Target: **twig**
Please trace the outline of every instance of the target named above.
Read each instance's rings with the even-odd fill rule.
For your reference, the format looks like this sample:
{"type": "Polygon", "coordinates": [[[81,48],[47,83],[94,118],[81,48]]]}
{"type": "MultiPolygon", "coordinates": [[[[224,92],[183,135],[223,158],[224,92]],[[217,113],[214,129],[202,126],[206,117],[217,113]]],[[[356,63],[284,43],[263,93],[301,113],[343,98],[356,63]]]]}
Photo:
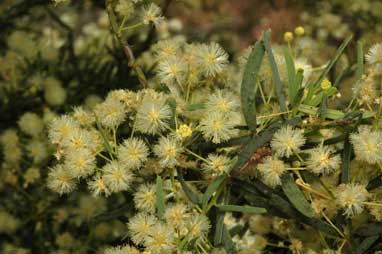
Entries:
{"type": "Polygon", "coordinates": [[[112,32],[115,36],[122,47],[125,55],[128,61],[128,66],[132,68],[137,74],[140,84],[144,87],[148,86],[147,85],[147,80],[142,70],[139,66],[135,64],[135,59],[134,54],[127,40],[123,39],[122,34],[119,30],[115,14],[114,15],[113,4],[114,0],[106,0],[106,8],[111,26],[111,30],[112,32]]]}

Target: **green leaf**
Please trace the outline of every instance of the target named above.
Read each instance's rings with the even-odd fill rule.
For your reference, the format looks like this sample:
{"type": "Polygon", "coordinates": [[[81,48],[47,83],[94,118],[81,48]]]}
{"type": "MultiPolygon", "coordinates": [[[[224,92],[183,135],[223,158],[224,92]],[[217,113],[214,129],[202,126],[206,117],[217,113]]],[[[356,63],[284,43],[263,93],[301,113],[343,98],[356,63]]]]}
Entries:
{"type": "Polygon", "coordinates": [[[202,207],[203,211],[206,211],[208,204],[208,203],[210,199],[213,195],[221,186],[226,180],[228,176],[225,174],[223,174],[214,179],[214,180],[208,187],[205,193],[203,194],[202,199],[202,207]]]}
{"type": "Polygon", "coordinates": [[[163,188],[163,182],[162,178],[158,175],[156,179],[156,204],[157,214],[160,219],[162,219],[165,211],[165,196],[163,188]]]}
{"type": "Polygon", "coordinates": [[[269,201],[271,205],[292,218],[293,218],[303,223],[311,226],[318,230],[326,233],[333,236],[337,236],[339,235],[337,231],[333,229],[330,225],[318,219],[314,218],[309,218],[300,213],[296,210],[285,200],[279,196],[275,194],[272,194],[269,201]]]}
{"type": "Polygon", "coordinates": [[[350,163],[352,148],[352,146],[349,140],[349,136],[347,134],[347,136],[344,143],[344,149],[342,155],[342,166],[341,164],[342,170],[341,179],[341,183],[349,183],[350,181],[350,163]]]}
{"type": "Polygon", "coordinates": [[[173,113],[173,115],[176,111],[176,108],[177,104],[175,99],[171,97],[166,100],[166,104],[169,105],[173,113]]]}
{"type": "MultiPolygon", "coordinates": [[[[224,222],[225,212],[220,210],[216,210],[216,218],[215,227],[214,242],[214,246],[219,246],[221,245],[223,241],[224,227],[224,222]]],[[[219,199],[221,199],[222,200],[222,204],[228,203],[229,202],[230,194],[230,187],[227,187],[227,189],[225,192],[223,197],[219,199]]]]}
{"type": "Polygon", "coordinates": [[[215,205],[217,208],[223,211],[228,212],[237,212],[253,214],[261,214],[266,213],[266,209],[260,207],[246,206],[248,205],[243,206],[233,205],[215,205]]]}
{"type": "Polygon", "coordinates": [[[304,70],[302,69],[298,69],[295,78],[295,84],[296,82],[297,91],[295,95],[294,96],[293,100],[291,100],[292,106],[293,108],[297,107],[300,103],[304,93],[304,89],[300,87],[302,87],[303,78],[304,78],[303,74],[304,70]]]}
{"type": "Polygon", "coordinates": [[[219,246],[221,245],[223,241],[224,229],[224,221],[225,213],[223,212],[217,212],[217,216],[215,226],[214,242],[214,246],[219,246]]]}
{"type": "Polygon", "coordinates": [[[324,95],[328,96],[328,97],[332,96],[337,93],[338,89],[336,87],[332,86],[333,87],[328,88],[330,89],[324,90],[324,95]]]}
{"type": "Polygon", "coordinates": [[[256,178],[252,180],[251,183],[262,195],[266,196],[270,196],[271,194],[277,192],[274,189],[268,186],[258,179],[257,180],[256,178]]]}
{"type": "Polygon", "coordinates": [[[277,65],[271,48],[269,40],[270,40],[270,32],[268,31],[263,34],[263,39],[264,44],[269,60],[272,72],[272,75],[275,87],[277,97],[281,111],[282,112],[287,112],[288,110],[285,99],[284,91],[283,90],[283,86],[280,77],[277,65]]]}
{"type": "Polygon", "coordinates": [[[183,190],[190,201],[196,204],[200,204],[200,196],[191,189],[185,181],[183,177],[183,173],[178,169],[177,171],[178,179],[181,185],[183,190]]]}
{"type": "Polygon", "coordinates": [[[128,203],[114,210],[101,213],[96,215],[90,219],[89,223],[93,223],[96,224],[105,221],[110,221],[119,217],[120,217],[129,212],[133,212],[133,207],[128,203]]]}
{"type": "MultiPolygon", "coordinates": [[[[252,137],[245,145],[244,147],[238,156],[238,157],[237,161],[233,167],[234,170],[238,170],[242,168],[248,161],[256,150],[261,147],[267,144],[272,138],[275,132],[281,127],[281,123],[273,123],[265,130],[263,131],[257,136],[252,137]]],[[[293,126],[300,122],[300,118],[296,118],[288,120],[287,119],[288,124],[293,126]]]]}
{"type": "Polygon", "coordinates": [[[306,216],[310,218],[312,218],[315,214],[310,204],[306,199],[302,191],[297,187],[291,174],[287,173],[282,176],[282,188],[287,197],[297,210],[299,211],[306,216]]]}
{"type": "Polygon", "coordinates": [[[336,63],[352,39],[353,37],[351,34],[340,46],[337,50],[334,56],[329,62],[323,71],[320,76],[315,83],[312,84],[313,88],[314,88],[318,87],[325,78],[336,63]]]}
{"type": "Polygon", "coordinates": [[[235,244],[234,243],[230,234],[225,225],[224,224],[223,231],[223,240],[224,248],[227,254],[233,254],[237,253],[235,244]]]}
{"type": "MultiPolygon", "coordinates": [[[[329,119],[336,120],[342,119],[345,117],[345,113],[342,112],[342,111],[331,109],[327,109],[325,117],[329,119]]],[[[318,108],[316,107],[311,106],[303,104],[300,104],[298,108],[299,111],[310,115],[317,115],[317,112],[318,108]]],[[[376,113],[369,111],[367,111],[362,113],[362,119],[365,119],[373,117],[375,114],[376,113]]]]}
{"type": "Polygon", "coordinates": [[[176,100],[173,98],[169,98],[166,100],[166,104],[171,108],[173,118],[172,116],[170,122],[170,127],[174,129],[176,128],[175,125],[176,127],[175,117],[174,117],[176,114],[176,106],[177,108],[176,100]]]}
{"type": "Polygon", "coordinates": [[[238,235],[243,231],[244,228],[245,230],[245,226],[240,224],[237,225],[233,227],[229,230],[229,234],[233,237],[233,236],[238,235]]]}
{"type": "Polygon", "coordinates": [[[337,88],[335,87],[330,87],[330,88],[326,90],[322,90],[319,92],[313,97],[308,101],[305,102],[308,103],[309,106],[316,106],[320,104],[324,101],[325,96],[328,97],[333,95],[337,92],[337,88]]]}
{"type": "Polygon", "coordinates": [[[219,144],[217,144],[217,147],[228,147],[240,145],[244,144],[250,141],[251,139],[251,135],[246,135],[244,136],[236,137],[232,138],[229,140],[225,142],[223,142],[219,144]]]}
{"type": "Polygon", "coordinates": [[[261,65],[265,50],[261,42],[257,41],[254,46],[250,54],[247,62],[244,68],[243,78],[241,86],[241,101],[243,112],[244,117],[249,128],[252,132],[256,132],[257,123],[256,120],[256,105],[255,100],[256,96],[257,76],[261,65]]]}
{"type": "Polygon", "coordinates": [[[358,41],[357,44],[357,67],[356,72],[357,80],[361,80],[362,76],[364,72],[364,60],[363,47],[363,43],[360,41],[358,41]]]}
{"type": "Polygon", "coordinates": [[[293,218],[297,218],[295,217],[298,216],[298,212],[294,208],[287,200],[273,193],[271,193],[269,200],[269,204],[280,210],[280,211],[293,218]]]}
{"type": "Polygon", "coordinates": [[[252,184],[242,180],[235,177],[232,177],[232,182],[231,184],[234,190],[239,190],[237,191],[243,194],[247,193],[251,195],[261,195],[261,194],[252,184]]]}
{"type": "Polygon", "coordinates": [[[96,120],[96,124],[97,128],[101,134],[105,146],[111,157],[114,153],[112,147],[110,145],[109,140],[108,140],[104,131],[98,120],[96,120]]]}
{"type": "Polygon", "coordinates": [[[287,69],[288,79],[288,91],[289,101],[293,102],[297,94],[300,87],[299,87],[297,82],[296,81],[296,74],[294,61],[292,56],[288,47],[284,47],[283,52],[284,50],[284,56],[287,69]]]}
{"type": "Polygon", "coordinates": [[[332,87],[338,88],[340,85],[340,83],[348,77],[351,77],[354,71],[352,68],[353,67],[348,66],[348,67],[341,71],[341,72],[335,80],[335,81],[332,87]]]}
{"type": "MultiPolygon", "coordinates": [[[[342,119],[345,115],[344,113],[338,110],[327,109],[325,117],[330,119],[335,120],[342,119]]],[[[317,115],[318,108],[316,107],[311,106],[303,104],[300,104],[298,108],[298,110],[307,114],[312,115],[317,115]]]]}
{"type": "Polygon", "coordinates": [[[269,191],[264,192],[263,195],[267,194],[266,197],[261,197],[257,195],[258,191],[256,187],[252,184],[233,178],[233,186],[232,190],[234,190],[244,196],[245,199],[251,204],[258,207],[260,206],[266,208],[268,214],[276,216],[283,218],[292,218],[300,222],[311,226],[318,230],[319,230],[333,236],[338,236],[338,234],[331,226],[324,222],[318,219],[314,218],[310,218],[301,213],[290,204],[287,200],[273,192],[269,193],[269,191]]]}
{"type": "Polygon", "coordinates": [[[322,99],[321,105],[320,105],[318,110],[317,112],[317,116],[321,118],[321,119],[325,119],[326,113],[327,111],[328,97],[327,95],[324,95],[322,99]]]}
{"type": "Polygon", "coordinates": [[[189,104],[186,106],[186,110],[188,111],[201,110],[205,108],[205,105],[201,103],[196,103],[194,104],[189,104]]]}
{"type": "Polygon", "coordinates": [[[358,234],[364,236],[382,235],[382,223],[380,222],[374,222],[376,223],[371,223],[362,225],[356,232],[358,234]]]}
{"type": "Polygon", "coordinates": [[[378,235],[374,236],[366,237],[360,244],[357,248],[356,250],[356,254],[362,254],[368,251],[371,246],[378,240],[379,236],[380,235],[378,235]]]}
{"type": "Polygon", "coordinates": [[[243,149],[240,153],[238,157],[238,159],[233,168],[235,169],[239,169],[244,166],[246,162],[250,159],[254,152],[259,148],[263,146],[270,141],[273,136],[274,132],[275,132],[279,129],[281,125],[278,123],[276,123],[271,125],[257,136],[251,138],[246,144],[243,149]]]}
{"type": "Polygon", "coordinates": [[[321,91],[318,93],[308,101],[306,101],[307,104],[311,106],[315,106],[319,105],[322,101],[324,96],[324,92],[322,91],[321,91]]]}
{"type": "Polygon", "coordinates": [[[245,165],[247,161],[251,158],[252,154],[258,149],[258,141],[257,137],[253,137],[252,139],[247,142],[241,152],[238,156],[238,159],[233,168],[235,169],[239,169],[245,165]]]}
{"type": "Polygon", "coordinates": [[[369,191],[379,187],[382,186],[382,175],[380,175],[376,177],[372,179],[371,179],[366,187],[367,190],[369,191]]]}
{"type": "Polygon", "coordinates": [[[250,183],[239,179],[232,176],[232,189],[243,195],[246,200],[253,206],[265,208],[269,214],[275,215],[281,217],[285,217],[285,213],[286,214],[290,213],[288,214],[293,213],[292,209],[293,207],[285,200],[278,195],[276,193],[274,189],[270,188],[261,182],[260,180],[254,179],[250,183]],[[278,204],[282,204],[282,208],[287,208],[288,212],[283,211],[279,211],[275,208],[276,206],[272,207],[271,205],[272,201],[271,200],[273,196],[279,198],[277,202],[278,204]],[[279,216],[283,214],[284,216],[279,216]]]}

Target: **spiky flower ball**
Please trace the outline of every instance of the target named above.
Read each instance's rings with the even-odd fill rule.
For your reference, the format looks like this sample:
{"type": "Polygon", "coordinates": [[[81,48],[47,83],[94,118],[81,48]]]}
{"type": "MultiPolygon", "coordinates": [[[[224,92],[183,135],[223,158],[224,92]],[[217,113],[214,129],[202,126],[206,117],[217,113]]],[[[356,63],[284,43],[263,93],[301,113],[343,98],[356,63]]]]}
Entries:
{"type": "Polygon", "coordinates": [[[206,111],[210,113],[212,112],[227,113],[236,111],[240,105],[238,100],[235,96],[235,95],[227,91],[218,89],[211,95],[208,98],[205,105],[206,111]]]}
{"type": "Polygon", "coordinates": [[[179,139],[183,140],[191,136],[192,134],[192,129],[189,125],[183,124],[181,125],[180,125],[178,129],[176,131],[176,135],[179,139]]]}
{"type": "Polygon", "coordinates": [[[58,163],[55,167],[51,168],[48,174],[47,185],[48,183],[48,188],[62,195],[68,193],[72,191],[76,188],[76,183],[75,178],[63,165],[59,164],[58,163]]]}
{"type": "Polygon", "coordinates": [[[104,166],[103,169],[103,178],[105,182],[106,185],[111,192],[117,192],[126,191],[130,186],[133,179],[133,175],[130,170],[126,168],[123,164],[117,161],[112,161],[104,166]]]}
{"type": "Polygon", "coordinates": [[[116,100],[108,99],[103,102],[95,106],[95,108],[94,112],[96,116],[98,121],[104,126],[110,128],[114,128],[121,124],[125,119],[126,115],[126,110],[125,105],[121,102],[116,100]]]}
{"type": "Polygon", "coordinates": [[[155,216],[146,214],[147,213],[138,213],[128,221],[128,228],[131,238],[134,243],[138,245],[140,244],[144,244],[153,228],[158,222],[158,220],[155,216]]]}
{"type": "Polygon", "coordinates": [[[153,213],[155,212],[156,194],[156,186],[152,184],[146,184],[141,184],[138,188],[134,195],[134,199],[135,207],[139,210],[143,212],[143,211],[149,213],[153,213]]]}
{"type": "Polygon", "coordinates": [[[187,227],[188,230],[190,235],[192,238],[196,238],[196,237],[201,239],[207,236],[211,226],[210,222],[206,216],[201,214],[198,214],[191,216],[190,220],[188,220],[187,227]]]}
{"type": "Polygon", "coordinates": [[[182,151],[183,149],[179,142],[176,139],[172,138],[165,137],[161,137],[157,145],[154,146],[154,152],[156,156],[161,160],[159,162],[162,168],[171,168],[177,165],[178,165],[178,163],[177,158],[182,151]]]}
{"type": "Polygon", "coordinates": [[[77,150],[73,150],[69,151],[65,158],[64,167],[71,173],[73,177],[80,178],[85,177],[90,175],[94,172],[96,165],[96,161],[94,156],[92,152],[87,149],[81,149],[77,150]]]}
{"type": "Polygon", "coordinates": [[[299,152],[301,147],[305,144],[306,139],[303,135],[303,130],[295,128],[289,125],[283,127],[275,133],[271,142],[271,146],[276,155],[280,157],[286,157],[288,158],[295,153],[299,152]]]}
{"type": "Polygon", "coordinates": [[[177,84],[179,85],[185,80],[188,69],[186,62],[181,58],[177,56],[170,56],[172,57],[168,57],[159,63],[157,69],[158,76],[160,79],[160,81],[166,84],[172,85],[173,84],[177,84]]]}
{"type": "Polygon", "coordinates": [[[18,122],[18,124],[21,130],[25,133],[32,136],[38,136],[43,131],[44,125],[43,121],[42,120],[37,114],[29,112],[27,112],[21,116],[18,122]]]}
{"type": "Polygon", "coordinates": [[[382,162],[382,132],[379,130],[374,130],[369,126],[360,126],[358,129],[358,133],[352,133],[350,136],[350,140],[353,145],[355,154],[356,155],[356,159],[367,163],[373,164],[382,162]]]}
{"type": "Polygon", "coordinates": [[[206,76],[214,76],[221,73],[227,67],[228,63],[228,54],[223,50],[219,44],[212,42],[214,43],[212,43],[208,45],[202,44],[197,52],[201,67],[204,72],[206,76]]]}
{"type": "Polygon", "coordinates": [[[53,78],[49,78],[45,80],[44,85],[45,90],[44,97],[47,103],[53,106],[58,106],[63,104],[66,100],[67,96],[67,92],[64,87],[63,87],[59,81],[53,78]]]}
{"type": "Polygon", "coordinates": [[[47,147],[47,144],[39,140],[31,140],[25,147],[28,153],[27,155],[31,158],[32,158],[34,163],[38,164],[42,162],[47,159],[49,155],[47,147]]]}
{"type": "Polygon", "coordinates": [[[363,203],[368,200],[369,194],[364,185],[356,184],[342,184],[338,186],[336,194],[336,201],[337,205],[343,209],[346,216],[351,217],[355,215],[360,214],[364,209],[365,204],[363,203]]]}
{"type": "Polygon", "coordinates": [[[166,224],[162,223],[159,222],[152,226],[150,231],[146,237],[145,241],[145,245],[148,251],[149,250],[152,254],[170,253],[174,250],[175,246],[175,233],[173,228],[166,224]]]}
{"type": "Polygon", "coordinates": [[[177,229],[178,232],[184,231],[185,229],[187,219],[189,219],[191,215],[188,210],[189,210],[187,206],[183,204],[179,203],[181,204],[176,204],[171,206],[166,209],[165,214],[164,216],[168,224],[172,225],[173,227],[177,229]]]}
{"type": "Polygon", "coordinates": [[[124,165],[127,169],[139,169],[142,165],[147,159],[148,157],[149,151],[145,143],[140,139],[134,137],[124,140],[122,145],[118,148],[118,156],[120,163],[124,165]]]}
{"type": "Polygon", "coordinates": [[[269,156],[265,158],[263,163],[259,164],[258,164],[257,168],[261,174],[262,178],[266,184],[272,187],[276,187],[276,186],[281,184],[281,178],[282,174],[286,171],[285,166],[283,161],[274,157],[270,156],[269,156]]]}
{"type": "Polygon", "coordinates": [[[382,43],[378,43],[378,44],[373,45],[369,50],[368,54],[364,57],[366,57],[366,61],[371,65],[373,65],[378,68],[380,68],[382,65],[382,43]]]}
{"type": "Polygon", "coordinates": [[[219,174],[228,173],[232,166],[232,162],[230,158],[226,156],[222,155],[214,154],[209,154],[207,160],[207,161],[204,165],[205,170],[213,174],[219,174]]]}
{"type": "Polygon", "coordinates": [[[48,132],[48,136],[50,140],[53,144],[60,144],[70,135],[78,129],[80,128],[79,124],[71,117],[67,115],[63,115],[61,116],[53,119],[50,124],[48,132]]]}
{"type": "Polygon", "coordinates": [[[142,22],[147,25],[151,23],[157,26],[164,20],[164,18],[161,14],[161,10],[160,7],[153,3],[152,3],[146,7],[143,8],[142,15],[142,22]]]}
{"type": "Polygon", "coordinates": [[[208,140],[212,140],[213,143],[220,143],[229,139],[233,137],[238,133],[237,129],[234,129],[235,123],[229,116],[229,115],[217,112],[211,112],[204,117],[201,121],[199,127],[202,132],[204,137],[208,140]]]}
{"type": "Polygon", "coordinates": [[[319,146],[309,151],[309,158],[306,162],[307,168],[311,170],[313,173],[320,174],[325,174],[323,175],[329,174],[333,172],[339,168],[341,163],[341,158],[339,154],[334,154],[334,152],[332,148],[328,146],[319,146]]]}
{"type": "Polygon", "coordinates": [[[169,126],[168,123],[172,113],[170,107],[162,100],[153,101],[148,97],[144,97],[142,104],[139,106],[136,117],[135,127],[143,133],[151,134],[155,134],[164,131],[169,126]]]}
{"type": "Polygon", "coordinates": [[[93,195],[94,196],[99,196],[102,194],[106,196],[106,197],[110,195],[111,193],[106,183],[105,179],[101,174],[97,174],[93,179],[88,182],[88,187],[91,192],[93,195]]]}

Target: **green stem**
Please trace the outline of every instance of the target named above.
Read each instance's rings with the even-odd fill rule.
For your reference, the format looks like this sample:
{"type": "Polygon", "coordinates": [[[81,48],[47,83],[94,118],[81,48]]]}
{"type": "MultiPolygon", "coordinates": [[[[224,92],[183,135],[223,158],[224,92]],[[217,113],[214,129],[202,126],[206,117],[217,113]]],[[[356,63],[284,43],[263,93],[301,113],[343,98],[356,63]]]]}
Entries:
{"type": "Polygon", "coordinates": [[[102,154],[100,153],[97,154],[97,155],[106,160],[109,162],[111,162],[113,161],[109,158],[108,158],[102,154]]]}
{"type": "Polygon", "coordinates": [[[134,119],[134,121],[131,133],[130,137],[131,139],[134,135],[136,127],[136,119],[134,119]]]}
{"type": "Polygon", "coordinates": [[[264,104],[267,105],[268,105],[268,103],[265,97],[265,95],[262,88],[262,83],[260,82],[259,81],[257,86],[259,89],[260,94],[264,104]]]}
{"type": "Polygon", "coordinates": [[[121,31],[134,29],[144,25],[142,22],[140,22],[138,23],[127,27],[121,28],[121,31]]]}
{"type": "Polygon", "coordinates": [[[106,9],[109,19],[112,33],[114,34],[120,44],[123,48],[123,50],[128,61],[128,65],[135,71],[138,77],[140,83],[144,88],[148,85],[146,84],[148,83],[143,71],[142,70],[139,66],[135,64],[135,59],[134,54],[128,42],[122,38],[122,35],[120,31],[118,26],[116,17],[114,13],[113,6],[114,0],[106,0],[106,9]]]}
{"type": "Polygon", "coordinates": [[[204,162],[209,163],[206,159],[197,154],[186,148],[185,147],[185,151],[197,158],[203,161],[204,162]]]}
{"type": "Polygon", "coordinates": [[[121,32],[124,28],[123,27],[126,21],[127,17],[125,16],[124,16],[122,21],[121,25],[120,25],[117,33],[120,34],[121,32]]]}
{"type": "Polygon", "coordinates": [[[328,218],[324,212],[322,212],[322,214],[325,219],[335,230],[336,231],[337,231],[342,238],[345,238],[345,236],[340,230],[336,225],[335,227],[335,224],[331,221],[329,217],[328,218]]]}
{"type": "Polygon", "coordinates": [[[319,178],[319,181],[321,185],[330,196],[332,199],[335,199],[335,197],[333,193],[325,184],[322,180],[323,179],[319,178]]]}
{"type": "Polygon", "coordinates": [[[189,81],[187,84],[186,99],[185,97],[186,101],[187,102],[188,102],[190,93],[191,85],[191,84],[189,81]]]}
{"type": "Polygon", "coordinates": [[[304,163],[304,161],[302,157],[297,153],[295,153],[296,157],[300,160],[300,162],[304,163]]]}
{"type": "Polygon", "coordinates": [[[119,127],[113,127],[112,131],[113,135],[114,145],[114,152],[116,152],[117,148],[117,144],[118,146],[117,141],[116,135],[117,129],[119,127]]]}
{"type": "Polygon", "coordinates": [[[222,185],[221,188],[219,188],[210,202],[207,207],[205,211],[206,215],[210,209],[215,205],[216,205],[217,200],[220,196],[220,195],[225,189],[225,185],[222,185]]]}
{"type": "Polygon", "coordinates": [[[293,168],[284,168],[287,170],[293,170],[291,171],[295,170],[299,171],[302,170],[306,170],[306,168],[304,167],[293,167],[295,168],[291,167],[293,168]]]}
{"type": "Polygon", "coordinates": [[[382,203],[370,202],[362,202],[363,204],[371,206],[382,206],[382,203]]]}

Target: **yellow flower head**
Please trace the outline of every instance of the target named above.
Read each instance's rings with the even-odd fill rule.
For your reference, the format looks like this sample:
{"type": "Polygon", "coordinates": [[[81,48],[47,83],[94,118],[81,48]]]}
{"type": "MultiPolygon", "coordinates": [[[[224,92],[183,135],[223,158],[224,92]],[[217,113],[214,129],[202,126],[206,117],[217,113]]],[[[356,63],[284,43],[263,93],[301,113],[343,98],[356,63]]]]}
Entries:
{"type": "Polygon", "coordinates": [[[301,36],[304,35],[305,31],[303,27],[301,26],[297,26],[299,27],[296,27],[294,31],[297,36],[301,36]]]}
{"type": "Polygon", "coordinates": [[[325,90],[329,89],[332,85],[332,84],[328,79],[324,79],[321,83],[320,85],[323,90],[325,90]]]}
{"type": "Polygon", "coordinates": [[[285,32],[284,35],[284,41],[288,42],[289,44],[293,39],[293,33],[291,32],[285,32]]]}
{"type": "Polygon", "coordinates": [[[180,125],[178,129],[176,131],[177,135],[181,138],[184,139],[190,136],[191,136],[192,132],[192,131],[191,127],[185,124],[181,124],[183,125],[180,125]]]}

